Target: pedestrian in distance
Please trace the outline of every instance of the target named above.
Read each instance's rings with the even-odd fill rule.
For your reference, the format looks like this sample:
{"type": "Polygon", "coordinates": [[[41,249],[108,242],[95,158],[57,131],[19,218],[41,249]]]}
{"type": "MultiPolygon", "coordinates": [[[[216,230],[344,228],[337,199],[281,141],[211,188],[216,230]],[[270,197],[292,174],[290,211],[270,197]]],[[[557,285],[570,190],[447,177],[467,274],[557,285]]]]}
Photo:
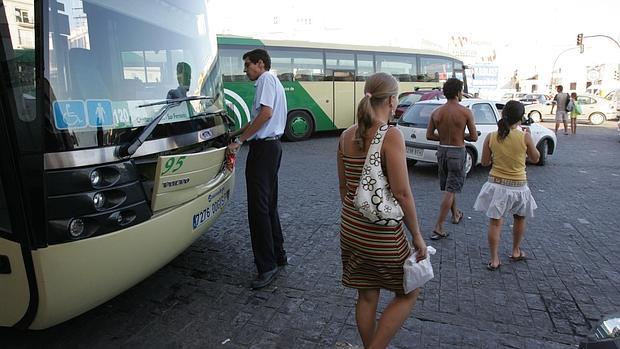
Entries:
{"type": "Polygon", "coordinates": [[[340,240],[342,264],[342,282],[344,286],[357,289],[356,320],[359,333],[365,349],[387,348],[390,341],[408,317],[421,290],[417,289],[405,295],[403,286],[404,264],[411,252],[403,227],[403,222],[411,234],[413,245],[417,252],[417,262],[426,258],[427,248],[419,229],[415,204],[410,185],[405,154],[404,137],[398,128],[387,126],[398,104],[398,83],[394,77],[385,73],[375,73],[366,80],[364,88],[364,96],[357,106],[357,123],[343,132],[339,140],[337,159],[340,198],[342,203],[340,233],[340,240]],[[404,214],[403,220],[395,226],[376,225],[364,217],[354,206],[355,197],[366,158],[372,141],[381,136],[381,132],[385,132],[379,158],[394,197],[401,207],[404,214]],[[381,289],[393,291],[396,295],[384,310],[378,322],[376,320],[378,303],[381,289]]]}
{"type": "Polygon", "coordinates": [[[498,130],[487,135],[484,142],[481,162],[483,166],[492,165],[487,182],[483,186],[474,204],[474,210],[485,212],[489,218],[488,237],[491,258],[487,265],[487,269],[493,271],[498,269],[501,265],[498,249],[503,221],[503,217],[508,214],[514,215],[512,252],[509,257],[512,261],[520,261],[525,259],[526,255],[521,248],[526,226],[525,219],[532,216],[537,206],[527,184],[526,169],[526,156],[532,163],[537,163],[539,159],[539,153],[534,144],[529,128],[519,128],[525,109],[522,103],[517,101],[509,101],[502,110],[502,117],[498,122],[498,130]]]}
{"type": "Polygon", "coordinates": [[[453,224],[459,224],[463,217],[463,212],[457,208],[456,199],[456,194],[461,192],[466,176],[465,167],[467,156],[464,140],[473,142],[477,141],[478,135],[471,110],[461,105],[463,83],[459,79],[451,78],[443,84],[443,93],[447,99],[446,103],[432,112],[427,129],[426,138],[430,140],[439,141],[439,146],[436,154],[437,158],[440,188],[444,193],[438,216],[431,239],[437,240],[448,236],[449,234],[443,227],[444,220],[451,210],[453,224]],[[466,127],[469,133],[464,133],[466,127]]]}
{"type": "Polygon", "coordinates": [[[574,91],[572,94],[571,92],[571,99],[569,103],[571,105],[569,109],[571,110],[570,112],[571,134],[574,135],[576,134],[577,123],[577,119],[578,115],[581,115],[582,111],[581,107],[577,99],[577,95],[574,91]]]}
{"type": "Polygon", "coordinates": [[[256,49],[243,54],[244,71],[250,80],[255,82],[256,90],[251,112],[251,121],[232,135],[235,139],[228,146],[228,152],[236,153],[244,142],[249,143],[249,152],[247,157],[245,173],[246,181],[249,223],[253,253],[258,275],[251,285],[254,290],[268,285],[274,280],[279,270],[287,264],[287,257],[283,245],[283,236],[277,207],[278,199],[278,175],[282,154],[280,139],[283,133],[287,117],[286,97],[283,86],[276,76],[270,73],[271,61],[269,54],[264,49],[256,49]]]}
{"type": "Polygon", "coordinates": [[[564,126],[564,134],[568,136],[568,107],[570,100],[570,95],[567,93],[563,93],[563,86],[559,84],[556,88],[557,94],[556,94],[552,103],[556,105],[555,122],[555,133],[557,134],[561,121],[564,126]]]}

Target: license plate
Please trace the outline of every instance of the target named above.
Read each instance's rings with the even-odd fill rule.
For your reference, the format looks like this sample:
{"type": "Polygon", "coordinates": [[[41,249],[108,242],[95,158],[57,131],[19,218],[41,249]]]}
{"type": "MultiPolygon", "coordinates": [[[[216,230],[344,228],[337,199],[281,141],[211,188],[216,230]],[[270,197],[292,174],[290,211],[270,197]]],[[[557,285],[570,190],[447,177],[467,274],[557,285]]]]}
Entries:
{"type": "Polygon", "coordinates": [[[406,150],[407,150],[407,154],[412,155],[415,157],[423,157],[424,151],[424,149],[420,148],[411,147],[407,147],[406,150]]]}
{"type": "Polygon", "coordinates": [[[202,225],[207,222],[213,219],[216,215],[220,211],[224,208],[229,199],[230,192],[227,189],[224,193],[222,187],[218,192],[219,194],[212,197],[210,193],[209,198],[209,205],[201,211],[193,215],[192,220],[192,224],[193,230],[195,230],[202,225]]]}

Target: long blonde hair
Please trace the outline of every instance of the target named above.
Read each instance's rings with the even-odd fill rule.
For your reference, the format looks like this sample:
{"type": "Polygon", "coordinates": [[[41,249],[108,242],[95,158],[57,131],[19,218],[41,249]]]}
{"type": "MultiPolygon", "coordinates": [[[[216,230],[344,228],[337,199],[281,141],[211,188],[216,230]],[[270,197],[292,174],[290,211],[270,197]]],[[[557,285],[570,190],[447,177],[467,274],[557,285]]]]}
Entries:
{"type": "Polygon", "coordinates": [[[354,140],[362,151],[367,141],[366,136],[366,132],[372,125],[374,109],[390,97],[398,94],[398,82],[392,75],[381,72],[372,75],[366,80],[364,88],[364,96],[359,103],[357,109],[357,128],[354,140]]]}

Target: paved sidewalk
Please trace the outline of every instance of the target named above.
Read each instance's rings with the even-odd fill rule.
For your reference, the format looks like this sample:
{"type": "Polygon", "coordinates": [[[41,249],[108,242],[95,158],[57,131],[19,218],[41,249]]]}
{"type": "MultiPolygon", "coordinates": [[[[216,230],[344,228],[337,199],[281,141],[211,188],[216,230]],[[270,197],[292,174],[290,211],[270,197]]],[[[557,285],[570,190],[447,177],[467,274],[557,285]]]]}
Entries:
{"type": "MultiPolygon", "coordinates": [[[[244,172],[246,149],[241,150],[234,198],[216,224],[185,252],[155,274],[125,293],[77,318],[45,331],[34,332],[0,331],[0,347],[100,348],[349,348],[361,344],[356,328],[354,311],[355,291],[342,288],[339,243],[339,203],[335,158],[337,136],[322,136],[300,143],[283,143],[284,153],[280,179],[280,212],[290,264],[271,286],[259,291],[250,291],[249,285],[255,273],[247,223],[244,172]]],[[[486,238],[487,218],[471,209],[489,170],[478,167],[469,177],[458,203],[466,215],[460,225],[445,224],[451,236],[443,241],[426,241],[438,250],[432,258],[436,276],[424,289],[412,314],[391,344],[391,348],[574,348],[602,315],[620,310],[620,213],[620,143],[612,121],[603,127],[580,125],[577,136],[558,135],[559,148],[545,167],[527,166],[530,187],[539,205],[535,218],[529,220],[523,249],[528,255],[527,261],[510,263],[507,257],[511,247],[510,221],[504,224],[501,244],[502,266],[496,273],[487,271],[488,250],[486,238]]],[[[422,230],[427,238],[430,234],[441,198],[436,177],[436,166],[417,164],[409,169],[422,230]]],[[[380,309],[390,300],[390,294],[383,293],[380,309]]]]}

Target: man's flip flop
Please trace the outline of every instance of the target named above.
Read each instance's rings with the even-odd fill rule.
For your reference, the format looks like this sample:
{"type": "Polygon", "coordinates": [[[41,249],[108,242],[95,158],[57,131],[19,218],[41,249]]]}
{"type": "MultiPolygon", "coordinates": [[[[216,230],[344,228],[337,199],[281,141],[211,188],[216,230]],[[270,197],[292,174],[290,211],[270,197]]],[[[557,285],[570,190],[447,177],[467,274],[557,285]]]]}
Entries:
{"type": "Polygon", "coordinates": [[[435,240],[439,240],[445,238],[446,238],[450,235],[448,232],[440,233],[436,231],[433,231],[431,236],[430,239],[435,240]]]}
{"type": "Polygon", "coordinates": [[[458,217],[456,220],[454,216],[452,219],[452,224],[459,224],[461,220],[462,220],[464,215],[462,211],[460,210],[457,211],[458,217]]]}
{"type": "Polygon", "coordinates": [[[490,261],[487,265],[487,269],[491,271],[495,271],[497,270],[501,267],[501,263],[494,267],[494,265],[493,267],[490,261]]]}
{"type": "Polygon", "coordinates": [[[526,254],[523,253],[523,251],[519,250],[519,256],[514,256],[510,255],[509,258],[513,261],[521,261],[526,259],[526,254]]]}

